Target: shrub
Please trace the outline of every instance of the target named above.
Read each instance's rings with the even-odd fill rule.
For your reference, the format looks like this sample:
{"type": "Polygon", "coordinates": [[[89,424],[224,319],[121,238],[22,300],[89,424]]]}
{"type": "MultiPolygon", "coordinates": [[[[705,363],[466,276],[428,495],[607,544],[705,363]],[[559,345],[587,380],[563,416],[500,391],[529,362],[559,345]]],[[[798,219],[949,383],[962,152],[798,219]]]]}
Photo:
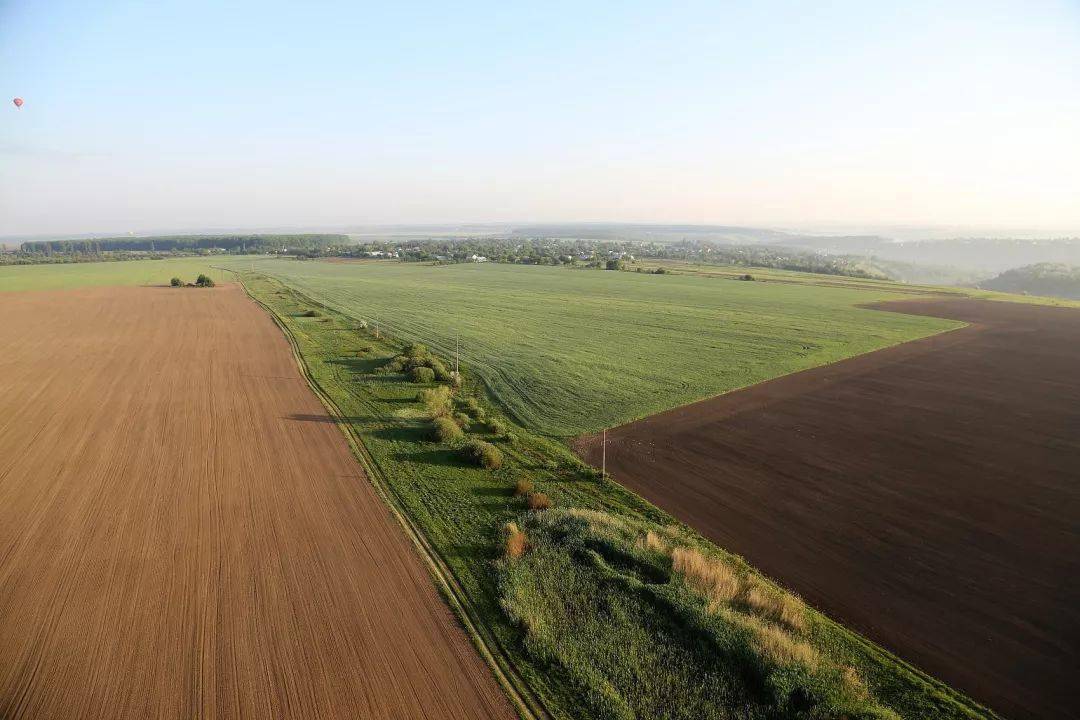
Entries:
{"type": "Polygon", "coordinates": [[[739,279],[743,281],[754,281],[754,277],[750,274],[742,274],[739,279]]]}
{"type": "Polygon", "coordinates": [[[480,404],[476,398],[470,397],[464,400],[463,405],[465,412],[482,423],[486,417],[486,413],[484,409],[480,404]]]}
{"type": "Polygon", "coordinates": [[[170,285],[173,287],[183,287],[183,281],[178,277],[173,277],[170,281],[170,285]]]}
{"type": "Polygon", "coordinates": [[[368,328],[368,324],[366,320],[361,319],[356,322],[355,329],[359,331],[361,330],[365,330],[368,328]]]}
{"type": "Polygon", "coordinates": [[[429,413],[434,417],[449,415],[452,395],[449,387],[443,386],[438,387],[422,390],[417,394],[417,400],[424,404],[429,413]]]}
{"type": "Polygon", "coordinates": [[[314,318],[320,316],[320,313],[314,309],[310,309],[301,314],[304,317],[314,318]]]}
{"type": "Polygon", "coordinates": [[[514,492],[514,496],[519,496],[526,495],[534,490],[532,481],[526,478],[521,478],[516,481],[514,492]]]}
{"type": "Polygon", "coordinates": [[[405,347],[404,354],[410,358],[417,359],[426,359],[430,354],[425,345],[418,343],[411,343],[405,347]]]}
{"type": "Polygon", "coordinates": [[[434,371],[427,367],[416,367],[412,369],[411,374],[412,381],[416,383],[431,383],[435,381],[434,371]]]}
{"type": "Polygon", "coordinates": [[[495,419],[491,419],[487,421],[486,426],[491,433],[498,435],[504,435],[507,431],[506,425],[502,421],[495,419]]]}
{"type": "Polygon", "coordinates": [[[196,286],[201,287],[214,287],[215,284],[212,278],[204,274],[199,274],[196,280],[196,286]]]}
{"type": "Polygon", "coordinates": [[[429,367],[434,371],[435,377],[439,382],[445,382],[451,380],[451,374],[440,360],[436,358],[430,358],[429,367]]]}
{"type": "Polygon", "coordinates": [[[550,499],[546,494],[539,492],[532,492],[527,495],[527,504],[530,510],[539,511],[548,509],[553,505],[550,499]]]}
{"type": "Polygon", "coordinates": [[[489,443],[478,440],[474,440],[463,447],[462,451],[464,455],[469,461],[486,469],[494,470],[502,467],[503,461],[502,454],[497,447],[489,443]]]}
{"type": "Polygon", "coordinates": [[[461,388],[463,384],[463,378],[460,372],[452,372],[449,373],[451,385],[455,388],[461,388]]]}
{"type": "Polygon", "coordinates": [[[463,432],[454,421],[447,417],[436,417],[433,424],[433,432],[437,441],[446,444],[451,444],[459,440],[463,437],[463,432]]]}
{"type": "Polygon", "coordinates": [[[409,359],[407,356],[399,355],[388,361],[384,368],[385,370],[392,373],[400,373],[404,371],[408,365],[409,359]]]}
{"type": "Polygon", "coordinates": [[[528,544],[526,535],[518,527],[515,522],[509,522],[504,528],[504,552],[506,557],[510,559],[516,559],[521,557],[527,549],[528,544]]]}

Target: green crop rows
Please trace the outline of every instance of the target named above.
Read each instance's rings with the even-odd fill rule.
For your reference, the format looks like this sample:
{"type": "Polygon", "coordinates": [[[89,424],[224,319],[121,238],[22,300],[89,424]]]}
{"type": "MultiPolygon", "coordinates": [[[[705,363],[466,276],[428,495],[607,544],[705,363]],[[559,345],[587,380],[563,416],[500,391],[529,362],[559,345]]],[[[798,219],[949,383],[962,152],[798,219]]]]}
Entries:
{"type": "Polygon", "coordinates": [[[439,266],[393,263],[336,263],[263,260],[254,269],[276,277],[315,300],[352,317],[375,323],[399,339],[421,341],[448,358],[459,344],[462,363],[483,380],[489,393],[522,425],[552,436],[571,436],[616,425],[706,397],[959,326],[956,322],[861,309],[857,305],[904,296],[882,290],[880,284],[840,288],[775,282],[746,282],[717,278],[504,265],[461,265],[439,266]]]}

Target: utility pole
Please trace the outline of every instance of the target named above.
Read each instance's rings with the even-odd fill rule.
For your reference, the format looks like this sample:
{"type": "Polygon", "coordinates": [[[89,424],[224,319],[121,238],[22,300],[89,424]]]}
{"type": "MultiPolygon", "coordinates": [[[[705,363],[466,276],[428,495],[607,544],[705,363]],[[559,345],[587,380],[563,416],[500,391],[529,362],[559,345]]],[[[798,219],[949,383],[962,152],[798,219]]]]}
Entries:
{"type": "Polygon", "coordinates": [[[455,347],[454,370],[454,374],[457,378],[459,371],[459,362],[460,340],[458,335],[456,335],[455,340],[455,347]]]}
{"type": "Polygon", "coordinates": [[[380,338],[379,329],[379,325],[378,320],[376,317],[374,320],[375,329],[374,327],[375,333],[376,340],[380,338]]]}
{"type": "Polygon", "coordinates": [[[606,427],[603,431],[602,450],[602,480],[606,480],[606,427]]]}

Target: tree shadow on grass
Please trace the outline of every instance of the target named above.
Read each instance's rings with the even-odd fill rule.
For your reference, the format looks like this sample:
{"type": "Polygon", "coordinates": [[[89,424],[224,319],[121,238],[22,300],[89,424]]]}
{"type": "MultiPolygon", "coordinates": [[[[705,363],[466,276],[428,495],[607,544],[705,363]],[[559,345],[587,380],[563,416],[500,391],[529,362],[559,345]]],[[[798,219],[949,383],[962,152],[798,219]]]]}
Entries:
{"type": "Polygon", "coordinates": [[[453,467],[470,467],[469,463],[465,462],[456,451],[442,448],[428,450],[401,452],[396,455],[398,460],[434,466],[453,467]]]}
{"type": "Polygon", "coordinates": [[[430,441],[430,432],[427,426],[416,422],[388,427],[381,427],[364,434],[373,438],[397,442],[418,443],[430,441]]]}
{"type": "Polygon", "coordinates": [[[305,422],[313,422],[331,424],[355,424],[370,421],[371,418],[359,416],[344,416],[340,418],[335,417],[328,414],[311,414],[295,413],[284,417],[284,419],[305,422]]]}
{"type": "Polygon", "coordinates": [[[376,369],[386,363],[384,359],[360,357],[348,358],[350,357],[331,358],[325,361],[328,364],[341,366],[356,374],[368,375],[372,375],[376,369]]]}

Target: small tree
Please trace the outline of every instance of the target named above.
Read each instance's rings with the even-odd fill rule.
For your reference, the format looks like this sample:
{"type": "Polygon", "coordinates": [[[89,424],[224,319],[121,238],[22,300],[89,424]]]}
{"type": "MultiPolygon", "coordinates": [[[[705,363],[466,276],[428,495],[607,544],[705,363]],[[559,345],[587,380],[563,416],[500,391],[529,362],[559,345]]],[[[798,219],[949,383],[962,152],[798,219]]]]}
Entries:
{"type": "Polygon", "coordinates": [[[204,274],[199,274],[196,280],[196,286],[201,287],[214,287],[215,285],[213,279],[208,276],[204,274]]]}
{"type": "Polygon", "coordinates": [[[183,287],[183,281],[178,277],[173,277],[170,281],[170,285],[173,287],[183,287]]]}
{"type": "Polygon", "coordinates": [[[606,261],[605,266],[607,270],[619,270],[623,269],[623,262],[619,259],[610,259],[606,261]]]}

